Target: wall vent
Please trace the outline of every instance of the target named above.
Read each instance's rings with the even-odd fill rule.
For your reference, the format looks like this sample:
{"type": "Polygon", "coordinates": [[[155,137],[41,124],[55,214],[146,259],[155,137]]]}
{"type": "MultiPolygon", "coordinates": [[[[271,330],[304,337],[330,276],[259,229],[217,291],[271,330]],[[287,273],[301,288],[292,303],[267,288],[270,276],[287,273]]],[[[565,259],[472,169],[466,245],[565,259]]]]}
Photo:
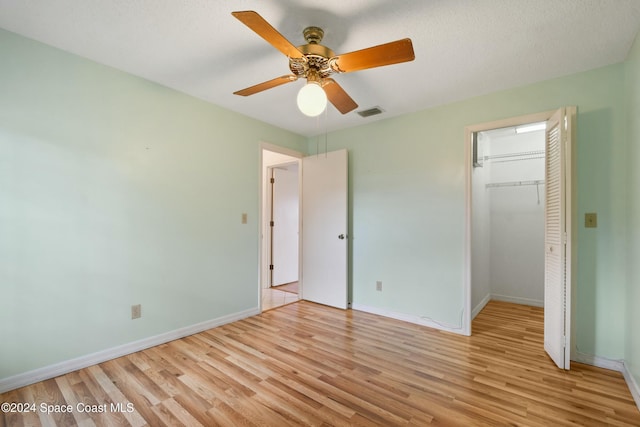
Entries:
{"type": "Polygon", "coordinates": [[[365,110],[360,111],[356,112],[362,117],[369,117],[375,115],[380,114],[385,110],[383,110],[379,107],[375,107],[365,110]]]}

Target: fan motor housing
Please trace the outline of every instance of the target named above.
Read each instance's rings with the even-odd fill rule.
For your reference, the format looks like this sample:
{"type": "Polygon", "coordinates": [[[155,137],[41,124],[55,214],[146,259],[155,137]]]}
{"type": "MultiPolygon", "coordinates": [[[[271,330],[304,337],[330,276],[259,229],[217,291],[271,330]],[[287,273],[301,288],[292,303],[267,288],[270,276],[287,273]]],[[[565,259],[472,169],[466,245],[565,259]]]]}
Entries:
{"type": "Polygon", "coordinates": [[[305,55],[314,55],[323,57],[327,59],[335,56],[335,53],[329,48],[323,45],[317,44],[308,44],[302,45],[296,48],[305,55]]]}
{"type": "Polygon", "coordinates": [[[309,44],[298,46],[297,48],[304,56],[301,58],[289,58],[289,67],[293,74],[299,77],[306,77],[309,71],[312,70],[322,78],[328,77],[330,75],[334,72],[330,64],[330,58],[336,56],[332,50],[325,46],[318,44],[309,43],[309,44]]]}

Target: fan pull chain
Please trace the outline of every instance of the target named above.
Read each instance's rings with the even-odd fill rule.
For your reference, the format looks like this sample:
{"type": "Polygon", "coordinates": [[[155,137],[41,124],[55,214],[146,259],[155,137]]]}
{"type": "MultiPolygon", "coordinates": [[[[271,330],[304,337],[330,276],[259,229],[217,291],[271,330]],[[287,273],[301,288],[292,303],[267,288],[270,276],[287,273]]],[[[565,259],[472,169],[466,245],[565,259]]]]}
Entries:
{"type": "Polygon", "coordinates": [[[327,157],[328,135],[328,107],[326,107],[325,110],[325,158],[327,157]]]}
{"type": "Polygon", "coordinates": [[[316,157],[320,156],[319,155],[319,143],[320,139],[319,132],[319,116],[316,116],[316,157]]]}

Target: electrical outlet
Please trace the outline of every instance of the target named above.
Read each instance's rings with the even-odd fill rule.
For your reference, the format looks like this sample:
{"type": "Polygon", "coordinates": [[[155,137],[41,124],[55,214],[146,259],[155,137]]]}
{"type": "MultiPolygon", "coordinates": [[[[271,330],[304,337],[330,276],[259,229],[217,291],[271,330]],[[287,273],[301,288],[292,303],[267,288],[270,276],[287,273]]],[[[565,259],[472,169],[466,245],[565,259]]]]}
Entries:
{"type": "Polygon", "coordinates": [[[243,224],[247,224],[248,217],[247,213],[242,213],[241,219],[241,223],[243,224]]]}
{"type": "Polygon", "coordinates": [[[141,317],[141,304],[136,304],[138,305],[132,305],[131,308],[131,317],[132,319],[136,319],[141,317]]]}
{"type": "Polygon", "coordinates": [[[378,291],[382,291],[382,282],[380,281],[376,281],[376,290],[378,291]]]}

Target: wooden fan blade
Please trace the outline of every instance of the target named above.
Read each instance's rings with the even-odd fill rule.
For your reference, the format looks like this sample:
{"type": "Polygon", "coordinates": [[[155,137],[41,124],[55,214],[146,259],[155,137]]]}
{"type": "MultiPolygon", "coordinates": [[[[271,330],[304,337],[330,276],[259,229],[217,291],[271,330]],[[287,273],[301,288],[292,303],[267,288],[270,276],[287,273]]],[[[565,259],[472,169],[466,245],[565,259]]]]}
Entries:
{"type": "Polygon", "coordinates": [[[413,49],[411,40],[407,38],[349,53],[336,56],[332,64],[335,71],[346,73],[366,69],[410,61],[415,60],[415,55],[413,49]]]}
{"type": "Polygon", "coordinates": [[[359,106],[334,79],[329,78],[324,80],[323,87],[329,101],[343,114],[345,114],[353,110],[359,106]]]}
{"type": "Polygon", "coordinates": [[[254,11],[238,11],[231,14],[285,55],[292,58],[300,58],[304,56],[300,51],[272,26],[267,21],[254,11]]]}
{"type": "Polygon", "coordinates": [[[250,87],[234,92],[234,94],[242,96],[248,96],[269,89],[297,80],[297,76],[293,75],[286,75],[267,81],[266,81],[250,87]]]}

